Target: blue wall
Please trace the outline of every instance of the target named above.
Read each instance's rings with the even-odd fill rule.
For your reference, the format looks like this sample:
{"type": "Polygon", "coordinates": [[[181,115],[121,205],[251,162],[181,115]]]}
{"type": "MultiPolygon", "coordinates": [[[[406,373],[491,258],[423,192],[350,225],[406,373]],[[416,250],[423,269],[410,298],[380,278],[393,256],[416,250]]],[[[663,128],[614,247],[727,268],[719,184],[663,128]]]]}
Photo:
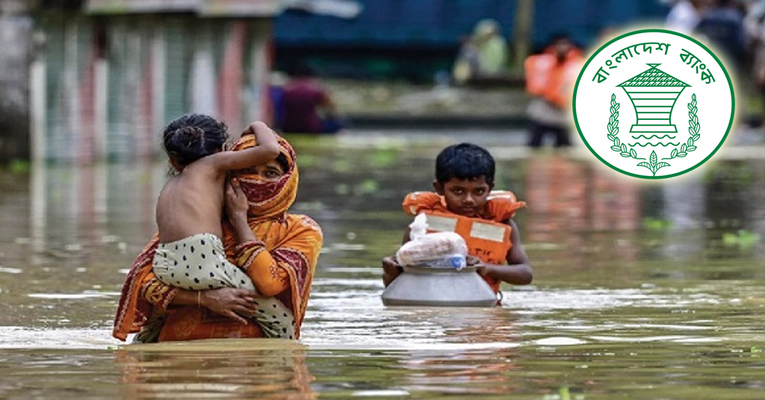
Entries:
{"type": "MultiPolygon", "coordinates": [[[[359,47],[451,47],[457,44],[461,36],[469,34],[478,20],[485,18],[494,18],[502,24],[502,34],[509,39],[512,33],[516,0],[357,0],[364,4],[363,12],[355,19],[349,20],[294,11],[285,12],[276,19],[275,30],[275,41],[278,46],[359,47]]],[[[554,33],[565,32],[573,35],[576,41],[584,45],[592,41],[603,28],[622,25],[630,22],[649,19],[660,20],[666,15],[668,9],[656,0],[535,0],[535,7],[533,44],[541,47],[554,33]]]]}

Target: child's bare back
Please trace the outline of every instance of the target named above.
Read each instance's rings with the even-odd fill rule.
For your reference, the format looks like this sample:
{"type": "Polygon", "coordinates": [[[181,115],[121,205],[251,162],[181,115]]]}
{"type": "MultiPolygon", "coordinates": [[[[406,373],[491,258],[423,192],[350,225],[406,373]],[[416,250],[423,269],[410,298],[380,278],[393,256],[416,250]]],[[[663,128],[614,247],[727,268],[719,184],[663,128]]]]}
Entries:
{"type": "MultiPolygon", "coordinates": [[[[231,287],[249,290],[255,293],[256,289],[251,279],[239,268],[228,261],[223,247],[221,223],[224,205],[224,187],[228,171],[257,167],[273,162],[280,155],[280,147],[272,130],[261,122],[252,123],[245,133],[255,134],[257,145],[241,151],[224,151],[224,145],[228,137],[225,125],[208,116],[194,114],[181,117],[169,124],[164,133],[164,144],[171,163],[178,173],[167,182],[159,195],[156,214],[160,242],[157,246],[153,261],[153,270],[158,279],[168,285],[195,291],[231,287]]],[[[260,312],[243,317],[255,319],[268,337],[294,338],[294,320],[292,311],[276,298],[258,298],[256,304],[260,312]]],[[[249,228],[244,220],[244,230],[249,228]]]]}
{"type": "Polygon", "coordinates": [[[279,155],[279,147],[273,132],[264,123],[256,122],[248,127],[248,131],[256,135],[258,146],[238,152],[224,151],[223,147],[228,137],[224,125],[208,116],[192,115],[182,117],[168,125],[165,131],[165,147],[173,167],[180,172],[168,181],[159,195],[156,214],[160,243],[171,242],[201,233],[209,233],[221,237],[221,222],[223,206],[223,192],[226,175],[228,171],[246,168],[271,161],[279,155]]]}
{"type": "Polygon", "coordinates": [[[226,174],[217,172],[211,162],[215,155],[211,155],[187,165],[182,172],[172,178],[166,183],[159,196],[157,203],[156,217],[159,228],[159,240],[163,243],[171,242],[200,233],[210,233],[222,237],[221,223],[223,204],[223,191],[226,174]]]}

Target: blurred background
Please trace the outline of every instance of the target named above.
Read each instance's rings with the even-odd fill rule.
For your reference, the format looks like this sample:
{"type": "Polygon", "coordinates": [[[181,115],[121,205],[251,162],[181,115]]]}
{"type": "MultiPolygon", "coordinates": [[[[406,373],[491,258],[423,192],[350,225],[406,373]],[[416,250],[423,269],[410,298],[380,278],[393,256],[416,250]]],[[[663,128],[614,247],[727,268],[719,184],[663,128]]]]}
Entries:
{"type": "Polygon", "coordinates": [[[114,398],[124,384],[141,393],[205,395],[277,391],[284,398],[313,398],[311,391],[342,397],[360,396],[436,398],[457,394],[495,398],[511,393],[535,399],[612,398],[615,392],[642,398],[762,398],[761,321],[765,276],[762,237],[765,233],[765,134],[761,127],[765,89],[765,1],[751,0],[0,0],[0,349],[22,349],[0,355],[1,398],[114,398]],[[301,170],[300,192],[292,211],[310,215],[323,227],[325,239],[301,340],[312,348],[281,372],[300,386],[275,385],[262,366],[284,354],[243,353],[240,359],[208,353],[207,363],[189,363],[187,358],[111,357],[111,323],[125,273],[155,230],[154,206],[168,170],[159,135],[166,123],[186,112],[208,113],[226,122],[233,137],[255,118],[267,121],[295,145],[301,170]],[[599,163],[570,129],[566,95],[588,54],[613,33],[644,26],[665,27],[692,35],[717,50],[735,77],[737,116],[732,132],[713,160],[681,177],[651,182],[625,177],[599,163]],[[435,156],[447,145],[467,140],[486,147],[497,159],[497,188],[511,190],[530,205],[515,217],[536,274],[533,286],[504,288],[504,307],[490,310],[405,310],[381,306],[380,258],[394,253],[410,220],[399,208],[405,193],[431,188],[435,156]],[[236,389],[221,384],[237,380],[243,368],[263,381],[242,379],[236,389]],[[162,386],[182,379],[209,386],[162,386]],[[547,58],[556,68],[542,68],[547,58]]]}
{"type": "MultiPolygon", "coordinates": [[[[182,0],[169,2],[142,0],[3,0],[0,4],[0,94],[0,158],[6,162],[32,158],[78,160],[158,155],[157,132],[171,119],[188,111],[205,112],[222,118],[236,132],[254,118],[274,122],[274,91],[306,69],[323,82],[345,126],[450,125],[522,126],[525,121],[524,60],[530,54],[541,51],[557,35],[568,35],[576,45],[587,50],[603,33],[637,23],[663,25],[672,6],[659,1],[561,0],[419,0],[415,1],[353,0],[182,0]],[[468,48],[483,46],[481,34],[494,36],[492,66],[458,66],[468,48]]],[[[740,3],[742,14],[749,3],[740,3]]]]}
{"type": "MultiPolygon", "coordinates": [[[[0,94],[0,161],[43,159],[87,161],[160,155],[155,136],[168,121],[186,112],[204,112],[221,118],[236,132],[253,119],[264,119],[282,131],[308,132],[309,126],[282,126],[295,83],[309,76],[324,98],[315,108],[327,132],[347,127],[363,128],[473,126],[525,129],[530,126],[526,108],[533,94],[527,91],[526,80],[539,73],[525,64],[528,56],[544,52],[562,36],[585,57],[601,39],[630,27],[665,27],[707,38],[707,43],[720,44],[744,91],[739,91],[741,121],[753,126],[759,124],[765,80],[761,47],[763,6],[759,0],[628,1],[604,0],[449,0],[388,1],[378,0],[180,0],[169,2],[142,0],[3,0],[0,4],[0,94]]],[[[305,97],[305,85],[299,86],[297,95],[305,97]]]]}

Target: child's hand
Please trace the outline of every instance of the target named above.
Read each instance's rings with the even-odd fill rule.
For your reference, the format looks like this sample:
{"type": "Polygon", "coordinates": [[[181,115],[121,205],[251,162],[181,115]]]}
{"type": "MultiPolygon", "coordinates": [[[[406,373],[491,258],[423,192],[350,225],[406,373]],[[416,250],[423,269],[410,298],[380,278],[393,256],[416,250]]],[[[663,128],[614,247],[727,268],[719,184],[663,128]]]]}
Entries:
{"type": "Polygon", "coordinates": [[[492,266],[491,266],[484,264],[478,264],[476,265],[475,265],[477,273],[482,276],[491,276],[492,272],[492,266]]]}
{"type": "Polygon", "coordinates": [[[247,135],[255,135],[255,124],[261,124],[265,125],[263,122],[259,121],[254,121],[243,130],[240,135],[240,138],[244,137],[247,135]]]}
{"type": "Polygon", "coordinates": [[[398,274],[400,271],[400,266],[394,257],[386,257],[382,259],[382,266],[384,271],[391,274],[398,274]]]}
{"type": "Polygon", "coordinates": [[[394,257],[386,257],[382,259],[383,277],[383,282],[386,287],[399,275],[401,274],[403,270],[398,263],[394,257]]]}
{"type": "Polygon", "coordinates": [[[240,134],[240,138],[249,135],[257,135],[258,131],[264,132],[269,131],[272,135],[277,133],[272,129],[265,123],[262,121],[254,121],[240,134]]]}
{"type": "Polygon", "coordinates": [[[476,266],[482,263],[482,261],[477,257],[472,255],[468,255],[467,257],[466,255],[466,265],[469,266],[476,266]]]}
{"type": "Polygon", "coordinates": [[[242,219],[246,220],[249,207],[248,200],[241,188],[238,179],[232,179],[226,182],[225,199],[225,206],[228,219],[232,222],[238,219],[242,219]]]}

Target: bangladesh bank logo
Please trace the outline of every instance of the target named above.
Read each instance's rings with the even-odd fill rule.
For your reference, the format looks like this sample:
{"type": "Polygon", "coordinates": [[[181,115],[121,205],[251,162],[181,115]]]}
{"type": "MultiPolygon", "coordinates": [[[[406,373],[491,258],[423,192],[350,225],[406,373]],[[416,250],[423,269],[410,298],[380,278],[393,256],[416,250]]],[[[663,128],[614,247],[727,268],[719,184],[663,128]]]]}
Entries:
{"type": "Polygon", "coordinates": [[[579,75],[574,92],[573,109],[576,126],[584,142],[596,157],[613,169],[630,176],[649,179],[660,179],[678,176],[694,169],[710,159],[723,143],[732,127],[735,104],[733,87],[729,76],[720,60],[704,45],[691,37],[668,30],[651,29],[631,32],[615,38],[596,51],[589,59],[579,75]]]}

